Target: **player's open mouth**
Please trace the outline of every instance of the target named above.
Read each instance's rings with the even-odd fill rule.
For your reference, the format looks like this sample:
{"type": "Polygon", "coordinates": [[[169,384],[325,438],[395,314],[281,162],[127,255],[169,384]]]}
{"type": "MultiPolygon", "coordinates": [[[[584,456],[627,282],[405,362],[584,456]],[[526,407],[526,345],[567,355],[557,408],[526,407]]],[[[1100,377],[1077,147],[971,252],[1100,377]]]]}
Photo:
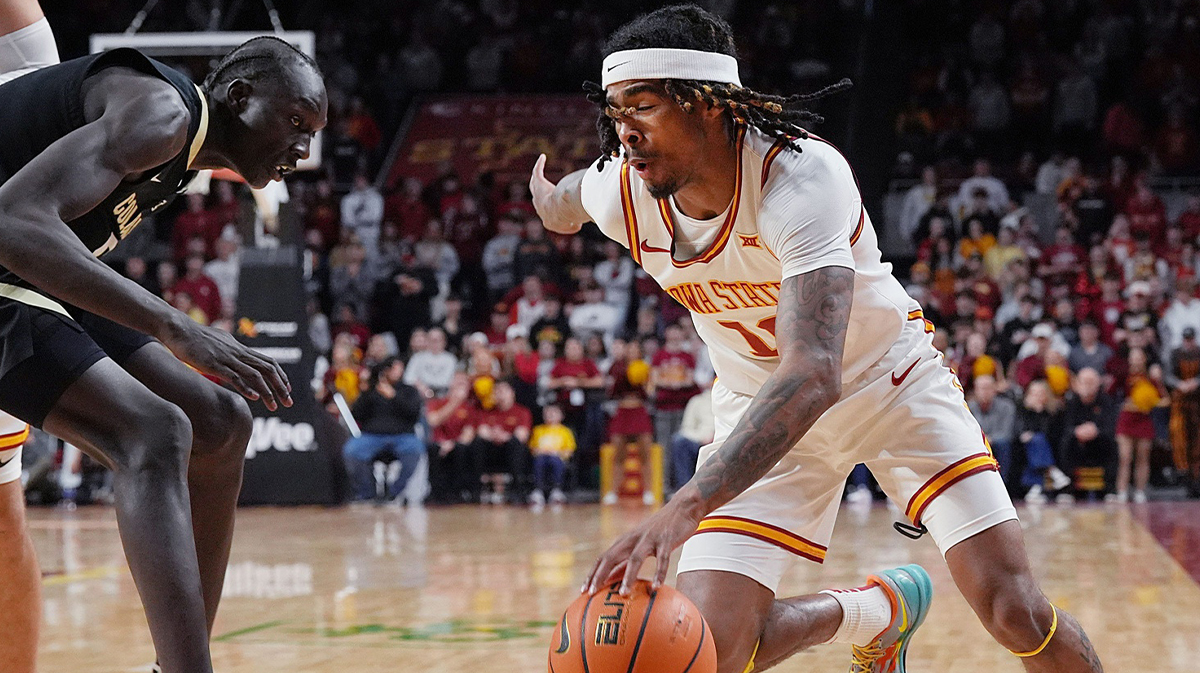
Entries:
{"type": "Polygon", "coordinates": [[[636,171],[640,174],[644,175],[648,169],[649,163],[646,159],[635,159],[630,163],[636,171]]]}
{"type": "Polygon", "coordinates": [[[274,174],[274,179],[278,180],[281,179],[295,170],[295,167],[287,164],[280,164],[273,167],[272,170],[274,174]]]}

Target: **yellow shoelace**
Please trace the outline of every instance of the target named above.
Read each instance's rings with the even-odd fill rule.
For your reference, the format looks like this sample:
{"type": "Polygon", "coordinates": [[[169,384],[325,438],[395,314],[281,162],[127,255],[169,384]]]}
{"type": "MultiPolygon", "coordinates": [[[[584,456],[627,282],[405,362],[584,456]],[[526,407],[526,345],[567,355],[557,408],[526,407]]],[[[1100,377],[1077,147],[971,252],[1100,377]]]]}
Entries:
{"type": "Polygon", "coordinates": [[[852,645],[852,660],[850,669],[850,673],[873,673],[876,662],[890,653],[895,648],[893,647],[886,649],[882,648],[877,641],[865,646],[852,645]]]}

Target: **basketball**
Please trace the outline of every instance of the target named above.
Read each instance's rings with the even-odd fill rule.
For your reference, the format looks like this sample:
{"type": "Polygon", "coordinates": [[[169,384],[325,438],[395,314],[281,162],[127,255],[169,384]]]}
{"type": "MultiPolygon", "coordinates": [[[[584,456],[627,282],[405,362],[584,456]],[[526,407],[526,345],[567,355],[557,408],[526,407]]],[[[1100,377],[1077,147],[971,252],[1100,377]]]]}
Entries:
{"type": "Polygon", "coordinates": [[[683,594],[668,585],[651,592],[649,581],[639,580],[627,598],[618,594],[619,582],[606,586],[593,595],[582,594],[566,610],[554,632],[550,646],[549,673],[715,673],[717,665],[715,645],[711,633],[699,611],[683,594]]]}

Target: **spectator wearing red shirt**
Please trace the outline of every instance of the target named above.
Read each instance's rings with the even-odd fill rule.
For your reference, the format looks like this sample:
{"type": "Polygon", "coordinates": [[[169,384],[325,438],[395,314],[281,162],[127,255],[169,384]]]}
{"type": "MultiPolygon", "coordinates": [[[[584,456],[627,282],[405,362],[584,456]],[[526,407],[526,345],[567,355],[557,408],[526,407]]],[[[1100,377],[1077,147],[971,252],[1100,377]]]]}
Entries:
{"type": "Polygon", "coordinates": [[[1084,249],[1075,242],[1072,232],[1064,226],[1059,228],[1056,232],[1055,243],[1047,247],[1044,252],[1040,272],[1050,282],[1072,278],[1082,269],[1087,258],[1084,249]]]}
{"type": "Polygon", "coordinates": [[[538,407],[537,399],[538,393],[537,383],[540,360],[538,353],[531,348],[527,329],[518,325],[512,325],[506,331],[507,341],[504,353],[505,358],[504,371],[511,373],[510,381],[514,389],[517,403],[536,411],[538,407]]]}
{"type": "Polygon", "coordinates": [[[214,211],[206,209],[204,195],[193,193],[186,196],[187,210],[178,216],[172,230],[172,247],[174,258],[177,262],[182,262],[187,256],[187,242],[194,237],[199,237],[205,241],[205,254],[212,250],[212,245],[220,234],[221,224],[217,215],[214,211]]]}
{"type": "Polygon", "coordinates": [[[506,215],[517,221],[523,222],[531,218],[536,218],[536,212],[533,206],[526,181],[520,180],[509,183],[506,189],[505,198],[498,203],[495,209],[494,215],[495,219],[506,215]]]}
{"type": "Polygon", "coordinates": [[[1168,111],[1166,121],[1156,134],[1154,145],[1154,152],[1159,163],[1168,175],[1175,175],[1189,174],[1195,171],[1200,155],[1200,143],[1194,130],[1189,126],[1184,109],[1179,105],[1174,105],[1168,111]]]}
{"type": "Polygon", "coordinates": [[[1046,358],[1054,333],[1053,327],[1047,323],[1040,323],[1031,330],[1031,338],[1035,340],[1037,348],[1036,352],[1020,360],[1016,364],[1012,378],[1020,389],[1027,388],[1032,381],[1045,378],[1046,366],[1046,358]]]}
{"type": "Polygon", "coordinates": [[[654,430],[647,407],[648,387],[650,381],[649,364],[642,359],[642,349],[637,341],[623,342],[615,341],[613,345],[614,359],[609,371],[609,395],[618,405],[608,427],[609,439],[615,448],[613,470],[612,490],[602,496],[602,505],[617,504],[619,492],[626,478],[624,467],[628,445],[635,442],[641,455],[643,499],[644,504],[653,504],[655,498],[649,488],[650,454],[654,430]]]}
{"type": "Polygon", "coordinates": [[[491,490],[481,494],[481,501],[493,504],[505,504],[507,485],[514,482],[516,476],[523,474],[529,463],[529,451],[528,444],[532,423],[532,414],[528,409],[516,402],[513,388],[508,382],[500,381],[493,385],[491,409],[484,400],[484,410],[478,415],[474,453],[482,488],[491,490]]]}
{"type": "Polygon", "coordinates": [[[1200,194],[1191,194],[1187,200],[1185,210],[1181,213],[1176,222],[1176,225],[1182,232],[1184,240],[1195,243],[1200,236],[1200,194]]]}
{"type": "Polygon", "coordinates": [[[1101,297],[1092,304],[1091,317],[1100,328],[1102,341],[1112,348],[1116,343],[1116,332],[1119,328],[1121,317],[1125,309],[1125,304],[1121,296],[1122,283],[1117,276],[1107,276],[1101,279],[1101,297]]]}
{"type": "Polygon", "coordinates": [[[447,396],[428,400],[426,408],[426,418],[431,430],[431,441],[429,445],[429,462],[431,491],[431,501],[439,503],[454,503],[467,502],[478,495],[480,483],[478,478],[474,477],[470,457],[470,446],[475,437],[475,428],[478,412],[470,398],[470,383],[466,373],[459,373],[454,376],[447,396]]]}
{"type": "Polygon", "coordinates": [[[185,275],[175,283],[171,290],[174,293],[182,292],[190,295],[195,305],[201,309],[208,318],[210,323],[220,317],[221,311],[221,299],[218,287],[214,281],[203,273],[204,257],[195,253],[185,260],[185,275]]]}
{"type": "Polygon", "coordinates": [[[564,422],[580,440],[580,447],[594,448],[594,444],[602,430],[603,414],[595,398],[604,386],[603,376],[593,361],[585,357],[582,341],[572,336],[566,340],[562,357],[556,360],[545,383],[547,389],[554,392],[565,416],[564,422]]]}
{"type": "Polygon", "coordinates": [[[667,325],[664,331],[665,344],[652,358],[652,378],[655,395],[655,435],[661,446],[668,446],[682,424],[683,413],[688,401],[701,391],[695,381],[696,358],[685,349],[683,329],[678,324],[667,325]]]}
{"type": "Polygon", "coordinates": [[[344,303],[339,306],[334,315],[335,321],[331,331],[334,339],[342,334],[346,334],[353,340],[354,346],[360,350],[365,350],[371,338],[371,332],[367,327],[358,317],[352,304],[344,303]]]}
{"type": "Polygon", "coordinates": [[[350,100],[347,116],[347,128],[349,136],[355,139],[364,150],[369,153],[375,150],[382,140],[382,134],[374,118],[366,111],[362,98],[355,97],[350,100]]]}
{"type": "Polygon", "coordinates": [[[1139,176],[1135,184],[1135,191],[1126,204],[1125,213],[1129,218],[1130,224],[1130,234],[1135,238],[1140,234],[1146,236],[1156,245],[1162,242],[1167,225],[1165,206],[1162,201],[1150,188],[1146,183],[1144,176],[1139,176]]]}
{"type": "Polygon", "coordinates": [[[390,194],[385,198],[384,219],[396,222],[399,227],[401,239],[406,241],[410,244],[421,238],[431,217],[429,208],[422,197],[423,186],[418,178],[410,177],[404,179],[402,188],[390,194]]]}
{"type": "Polygon", "coordinates": [[[309,201],[305,221],[305,231],[320,231],[323,252],[332,244],[340,240],[341,235],[339,203],[333,193],[332,184],[329,180],[323,179],[316,182],[315,191],[309,201]]]}

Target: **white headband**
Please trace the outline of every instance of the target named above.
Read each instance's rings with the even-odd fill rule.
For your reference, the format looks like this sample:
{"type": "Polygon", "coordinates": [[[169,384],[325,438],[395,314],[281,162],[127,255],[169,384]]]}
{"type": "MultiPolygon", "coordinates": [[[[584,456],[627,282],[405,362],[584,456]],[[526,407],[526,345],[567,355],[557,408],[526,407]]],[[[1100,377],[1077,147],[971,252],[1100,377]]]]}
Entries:
{"type": "Polygon", "coordinates": [[[602,86],[606,87],[615,82],[630,80],[659,79],[689,79],[741,85],[738,73],[738,62],[733,56],[712,52],[684,49],[658,48],[616,51],[604,59],[602,67],[602,86]]]}

